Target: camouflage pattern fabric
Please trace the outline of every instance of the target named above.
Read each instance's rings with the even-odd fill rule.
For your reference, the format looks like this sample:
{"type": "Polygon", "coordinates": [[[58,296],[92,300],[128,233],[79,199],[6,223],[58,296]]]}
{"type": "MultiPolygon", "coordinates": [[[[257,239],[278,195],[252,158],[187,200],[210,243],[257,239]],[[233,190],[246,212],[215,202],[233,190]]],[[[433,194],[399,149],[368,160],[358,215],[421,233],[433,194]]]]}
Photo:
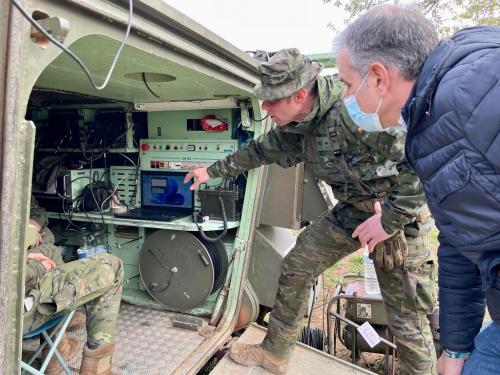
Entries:
{"type": "Polygon", "coordinates": [[[256,97],[262,100],[267,100],[272,101],[290,96],[301,88],[312,82],[322,69],[321,64],[315,61],[311,61],[307,56],[300,54],[299,50],[295,48],[292,48],[279,51],[273,55],[270,61],[260,64],[258,68],[261,79],[261,83],[256,85],[253,91],[256,97]]]}
{"type": "Polygon", "coordinates": [[[304,121],[273,129],[242,149],[211,165],[207,170],[210,177],[236,176],[243,172],[265,164],[276,163],[285,168],[304,162],[316,177],[329,183],[339,202],[333,213],[326,213],[303,231],[284,263],[275,308],[272,315],[264,346],[279,357],[290,356],[305,308],[306,294],[314,279],[326,269],[359,247],[359,242],[349,237],[355,227],[372,215],[359,207],[359,203],[376,198],[382,200],[382,225],[387,233],[393,234],[402,230],[406,237],[408,254],[402,266],[395,266],[392,271],[376,266],[391,330],[396,338],[401,366],[404,374],[436,374],[436,358],[427,316],[433,312],[436,305],[436,293],[435,262],[426,243],[432,220],[417,222],[416,218],[426,205],[422,187],[417,177],[407,164],[404,157],[404,133],[399,131],[376,133],[363,132],[351,121],[340,98],[342,86],[336,78],[317,76],[316,81],[317,96],[311,113],[304,121]]]}
{"type": "MultiPolygon", "coordinates": [[[[62,256],[61,249],[54,245],[55,239],[53,234],[47,226],[48,222],[45,210],[41,207],[39,205],[34,195],[31,196],[30,214],[30,218],[36,221],[41,227],[40,233],[43,241],[36,247],[28,250],[28,253],[32,252],[35,253],[40,253],[44,255],[55,262],[57,266],[63,265],[64,263],[62,256]]],[[[29,289],[35,286],[39,279],[46,273],[46,269],[40,262],[36,262],[32,260],[28,260],[33,262],[31,267],[27,267],[25,275],[25,288],[29,289]]]]}
{"type": "Polygon", "coordinates": [[[52,260],[58,265],[64,264],[62,257],[62,252],[59,247],[54,245],[55,240],[54,236],[52,232],[48,227],[43,227],[40,232],[42,239],[41,243],[37,247],[29,249],[27,252],[40,253],[52,260]]]}
{"type": "Polygon", "coordinates": [[[34,220],[39,224],[42,229],[46,227],[48,223],[48,221],[45,210],[44,208],[40,207],[36,198],[34,195],[31,195],[30,208],[30,219],[34,220]]]}
{"type": "Polygon", "coordinates": [[[402,229],[415,232],[413,223],[418,214],[426,205],[421,183],[415,174],[406,163],[403,152],[405,135],[402,131],[392,135],[386,132],[378,133],[360,132],[358,128],[350,119],[340,98],[342,87],[335,77],[318,77],[316,78],[318,89],[318,97],[312,112],[315,116],[299,124],[293,123],[281,128],[275,128],[249,144],[244,148],[211,165],[208,169],[209,177],[236,176],[246,171],[265,164],[276,163],[285,168],[304,162],[314,175],[328,183],[339,201],[356,202],[380,196],[384,197],[382,207],[382,223],[386,232],[392,234],[402,229]],[[345,171],[338,157],[343,154],[349,170],[345,171]],[[338,136],[332,137],[328,129],[333,125],[338,136]]]}
{"type": "MultiPolygon", "coordinates": [[[[286,358],[291,355],[307,305],[307,299],[310,289],[319,275],[343,258],[359,248],[359,242],[351,237],[351,230],[344,229],[355,227],[361,222],[359,217],[353,218],[349,215],[350,205],[339,204],[332,212],[327,212],[303,230],[297,239],[296,245],[285,258],[281,273],[276,301],[269,320],[268,332],[262,344],[265,349],[282,358],[286,358]]],[[[408,239],[409,251],[403,265],[388,271],[376,264],[377,276],[387,312],[389,326],[397,341],[398,355],[404,374],[436,374],[436,356],[427,315],[431,315],[434,310],[436,302],[436,284],[437,278],[433,253],[430,250],[426,230],[419,236],[408,239]]]]}
{"type": "Polygon", "coordinates": [[[63,169],[63,160],[61,156],[55,155],[46,156],[36,163],[34,167],[34,184],[44,191],[54,184],[60,171],[63,169]]]}
{"type": "MultiPolygon", "coordinates": [[[[124,273],[122,264],[118,257],[108,254],[103,254],[92,258],[88,258],[64,264],[48,271],[41,277],[33,288],[27,289],[26,297],[33,297],[34,302],[32,308],[24,313],[24,320],[23,333],[30,332],[55,316],[59,314],[71,311],[81,306],[85,307],[87,319],[87,343],[90,348],[94,348],[103,344],[111,342],[115,333],[120,304],[124,273]]],[[[37,267],[41,262],[29,259],[26,268],[37,267]]]]}

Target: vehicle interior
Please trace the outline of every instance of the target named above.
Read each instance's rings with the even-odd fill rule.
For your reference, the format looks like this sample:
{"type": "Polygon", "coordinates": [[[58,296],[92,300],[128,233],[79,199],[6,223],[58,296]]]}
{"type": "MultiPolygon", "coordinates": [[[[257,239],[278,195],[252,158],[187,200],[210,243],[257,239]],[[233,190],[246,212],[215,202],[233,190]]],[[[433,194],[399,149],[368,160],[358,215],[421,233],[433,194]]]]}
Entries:
{"type": "MultiPolygon", "coordinates": [[[[189,170],[210,164],[237,150],[255,137],[260,130],[258,103],[250,95],[255,80],[256,60],[228,45],[222,45],[206,30],[196,30],[182,25],[183,19],[173,9],[157,4],[167,13],[161,26],[148,13],[152,8],[138,4],[131,29],[107,86],[98,92],[90,83],[89,78],[74,60],[38,35],[28,47],[31,62],[37,65],[30,74],[33,84],[26,102],[26,118],[36,126],[33,160],[32,193],[47,213],[50,227],[66,262],[107,251],[119,257],[124,265],[125,277],[113,367],[125,374],[167,374],[197,366],[186,362],[197,360],[191,354],[201,346],[217,348],[206,343],[217,338],[216,329],[224,319],[232,319],[228,292],[233,274],[241,275],[242,262],[235,261],[237,248],[235,241],[244,241],[245,233],[239,233],[240,219],[252,215],[254,196],[245,207],[246,194],[255,194],[256,176],[211,180],[192,193],[182,179],[189,170]],[[147,348],[148,356],[141,355],[147,348]]],[[[53,35],[66,38],[64,45],[80,58],[97,82],[102,81],[121,45],[127,18],[127,7],[118,4],[99,2],[99,9],[93,9],[75,1],[59,8],[55,2],[33,2],[32,17],[47,25],[54,21],[53,35]],[[66,31],[63,26],[66,20],[70,25],[66,31]]],[[[79,357],[69,365],[77,370],[79,357]]],[[[84,342],[85,334],[83,330],[76,335],[84,342]]],[[[208,349],[199,353],[212,355],[208,349]]]]}
{"type": "MultiPolygon", "coordinates": [[[[259,79],[256,67],[262,52],[243,52],[160,0],[11,0],[16,9],[0,3],[0,10],[10,13],[9,23],[0,26],[7,36],[0,46],[6,59],[0,59],[6,90],[0,92],[5,104],[0,143],[2,184],[0,243],[1,252],[0,273],[6,282],[0,283],[0,304],[6,307],[0,318],[0,330],[6,330],[1,356],[9,374],[18,370],[22,351],[31,345],[21,338],[26,243],[30,196],[47,212],[50,228],[66,262],[106,252],[121,258],[125,275],[112,369],[124,375],[196,374],[213,358],[225,350],[235,334],[256,321],[261,323],[274,304],[282,262],[296,241],[292,229],[298,230],[328,207],[315,179],[300,165],[286,169],[276,166],[256,168],[233,178],[214,178],[191,191],[183,179],[188,171],[209,165],[238,150],[270,129],[272,125],[251,91],[259,79]]],[[[295,373],[303,374],[333,364],[330,357],[299,348],[295,373]]],[[[217,374],[241,373],[247,369],[223,358],[217,374]]],[[[261,340],[265,330],[253,325],[239,339],[261,340]]],[[[71,333],[84,346],[86,335],[85,328],[71,333]]],[[[78,373],[81,355],[68,363],[74,374],[78,373]]],[[[334,367],[352,373],[353,367],[337,361],[334,367]]]]}

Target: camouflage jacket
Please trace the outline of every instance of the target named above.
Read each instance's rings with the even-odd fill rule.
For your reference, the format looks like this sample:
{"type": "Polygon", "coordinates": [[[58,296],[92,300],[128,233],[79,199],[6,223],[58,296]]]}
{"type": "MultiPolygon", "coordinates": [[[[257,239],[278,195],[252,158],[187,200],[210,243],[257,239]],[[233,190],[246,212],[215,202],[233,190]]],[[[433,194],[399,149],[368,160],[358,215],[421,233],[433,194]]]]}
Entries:
{"type": "MultiPolygon", "coordinates": [[[[27,259],[25,278],[25,291],[27,292],[34,287],[47,271],[43,264],[40,261],[32,259],[27,259]]],[[[48,220],[44,209],[38,205],[36,198],[32,194],[31,199],[30,214],[30,218],[36,221],[41,227],[41,232],[47,226],[48,220]]],[[[32,250],[28,250],[28,254],[32,250]]]]}
{"type": "Polygon", "coordinates": [[[384,197],[382,208],[382,225],[387,233],[393,233],[406,225],[414,222],[418,213],[425,204],[425,200],[420,182],[414,172],[409,169],[404,157],[404,133],[399,128],[390,132],[370,133],[361,131],[348,116],[341,97],[342,87],[336,77],[325,77],[317,76],[317,94],[311,114],[302,123],[293,123],[280,128],[276,127],[242,149],[213,164],[207,169],[210,177],[234,176],[261,165],[275,163],[286,168],[304,161],[315,176],[331,185],[335,197],[342,203],[354,205],[358,202],[376,197],[384,197]]]}
{"type": "Polygon", "coordinates": [[[48,224],[48,221],[45,210],[44,208],[40,207],[34,195],[31,196],[30,215],[30,219],[34,220],[39,224],[42,229],[48,224]]]}

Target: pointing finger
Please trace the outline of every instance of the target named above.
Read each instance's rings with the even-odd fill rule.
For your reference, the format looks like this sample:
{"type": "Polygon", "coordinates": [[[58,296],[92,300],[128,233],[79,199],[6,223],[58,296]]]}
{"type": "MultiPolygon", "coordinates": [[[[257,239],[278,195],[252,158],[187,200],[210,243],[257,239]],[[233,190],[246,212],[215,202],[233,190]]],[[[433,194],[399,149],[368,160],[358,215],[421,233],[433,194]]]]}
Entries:
{"type": "Polygon", "coordinates": [[[192,179],[194,175],[194,173],[192,172],[188,172],[190,173],[187,173],[184,179],[184,183],[188,183],[190,179],[192,179]]]}

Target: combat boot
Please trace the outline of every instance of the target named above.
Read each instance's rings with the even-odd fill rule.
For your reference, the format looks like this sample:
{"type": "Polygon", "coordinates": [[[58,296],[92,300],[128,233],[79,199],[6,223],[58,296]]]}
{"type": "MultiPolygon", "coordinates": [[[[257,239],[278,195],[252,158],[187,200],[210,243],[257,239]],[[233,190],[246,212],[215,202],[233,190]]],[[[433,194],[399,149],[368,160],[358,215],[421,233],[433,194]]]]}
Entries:
{"type": "Polygon", "coordinates": [[[80,375],[112,375],[112,365],[111,360],[114,347],[115,343],[111,343],[105,344],[95,349],[91,349],[86,345],[83,351],[83,357],[80,369],[80,375]]]}
{"type": "MultiPolygon", "coordinates": [[[[77,338],[68,337],[65,333],[61,339],[57,348],[66,363],[66,364],[73,359],[79,354],[79,349],[80,343],[77,338]]],[[[64,370],[56,356],[54,355],[50,361],[45,371],[44,375],[60,375],[64,374],[64,370]]],[[[48,353],[50,349],[47,345],[42,351],[42,358],[45,358],[48,353]]]]}
{"type": "Polygon", "coordinates": [[[269,351],[263,349],[260,344],[252,345],[248,344],[236,343],[231,348],[229,355],[237,363],[246,366],[260,366],[272,373],[281,375],[286,374],[289,361],[289,359],[284,359],[277,357],[269,351]]]}
{"type": "Polygon", "coordinates": [[[74,315],[73,316],[66,329],[66,331],[72,332],[73,331],[78,330],[85,327],[86,323],[86,314],[81,311],[75,311],[74,315]]]}

